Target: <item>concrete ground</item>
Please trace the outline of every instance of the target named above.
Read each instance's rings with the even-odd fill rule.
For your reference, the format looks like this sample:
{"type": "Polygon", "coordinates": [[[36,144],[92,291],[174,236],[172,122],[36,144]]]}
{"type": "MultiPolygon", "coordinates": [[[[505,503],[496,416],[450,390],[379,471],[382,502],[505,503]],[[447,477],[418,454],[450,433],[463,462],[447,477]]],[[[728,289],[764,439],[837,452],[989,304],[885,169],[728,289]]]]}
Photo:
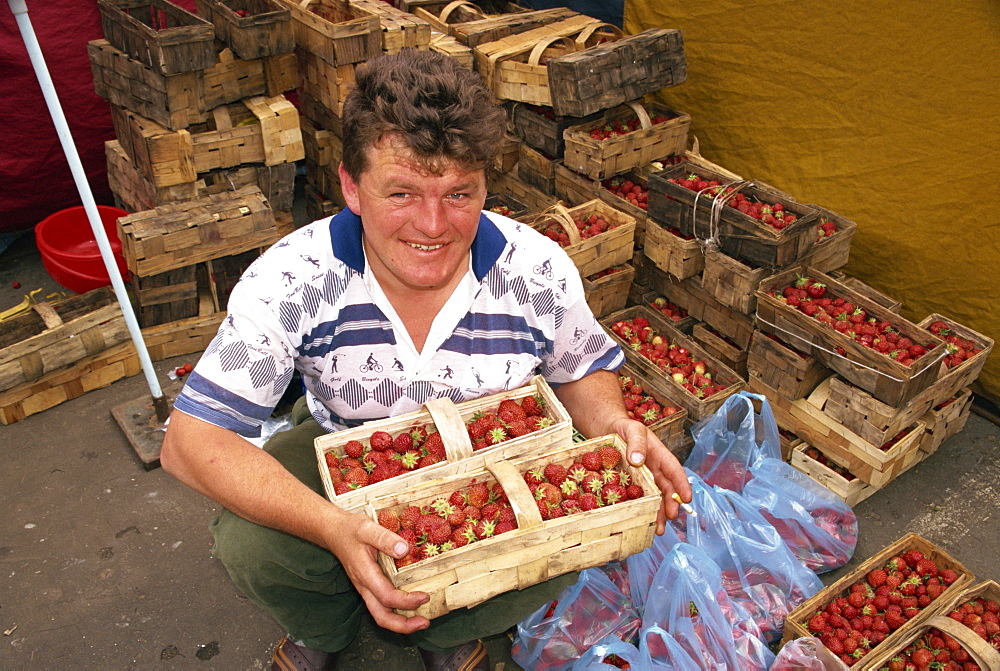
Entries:
{"type": "MultiPolygon", "coordinates": [[[[220,508],[182,485],[158,468],[147,472],[109,411],[112,406],[149,395],[143,375],[136,375],[0,429],[0,495],[5,512],[0,523],[0,670],[84,669],[269,669],[271,648],[285,632],[234,589],[221,564],[211,558],[208,522],[220,508]]],[[[1000,427],[973,413],[964,431],[946,442],[939,451],[857,506],[861,535],[855,558],[845,567],[823,577],[827,584],[905,533],[914,531],[951,553],[980,579],[1000,579],[997,502],[1000,497],[1000,427]]],[[[341,661],[341,669],[409,671],[422,668],[414,649],[400,637],[380,632],[368,621],[341,661]]],[[[43,271],[30,234],[0,253],[0,311],[18,303],[25,292],[42,286],[45,294],[59,289],[43,271]]],[[[488,641],[493,661],[514,669],[505,635],[488,641]]],[[[197,356],[155,363],[164,385],[167,371],[197,356]]]]}

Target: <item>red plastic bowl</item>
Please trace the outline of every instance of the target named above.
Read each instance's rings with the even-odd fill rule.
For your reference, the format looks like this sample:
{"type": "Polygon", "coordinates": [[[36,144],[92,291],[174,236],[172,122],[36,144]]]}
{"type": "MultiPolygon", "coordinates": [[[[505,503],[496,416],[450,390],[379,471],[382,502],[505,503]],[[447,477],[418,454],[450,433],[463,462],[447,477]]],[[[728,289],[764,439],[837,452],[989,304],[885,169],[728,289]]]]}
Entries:
{"type": "MultiPolygon", "coordinates": [[[[75,292],[80,293],[111,284],[110,280],[83,206],[77,206],[56,212],[37,224],[35,228],[36,243],[46,270],[61,285],[75,292]]],[[[128,214],[122,209],[98,204],[99,214],[110,243],[118,269],[123,278],[127,278],[127,266],[121,251],[121,243],[117,235],[117,219],[128,214]]]]}

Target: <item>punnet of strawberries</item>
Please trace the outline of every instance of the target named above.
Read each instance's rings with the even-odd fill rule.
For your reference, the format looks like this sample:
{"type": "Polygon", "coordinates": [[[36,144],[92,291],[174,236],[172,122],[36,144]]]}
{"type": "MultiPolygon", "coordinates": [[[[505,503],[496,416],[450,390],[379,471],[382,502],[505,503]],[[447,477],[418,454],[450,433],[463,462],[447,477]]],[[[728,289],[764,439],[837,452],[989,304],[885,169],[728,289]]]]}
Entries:
{"type": "Polygon", "coordinates": [[[870,571],[843,594],[833,599],[810,616],[805,628],[850,667],[864,657],[888,636],[916,616],[944,593],[960,576],[954,569],[940,566],[918,549],[911,549],[891,558],[882,565],[870,571]]]}
{"type": "Polygon", "coordinates": [[[821,217],[820,222],[817,227],[817,241],[821,241],[834,235],[838,229],[835,222],[825,217],[821,217]]]}
{"type": "Polygon", "coordinates": [[[618,176],[601,181],[602,187],[618,197],[626,201],[630,204],[643,210],[648,210],[648,188],[625,177],[618,176]]]}
{"type": "MultiPolygon", "coordinates": [[[[617,222],[610,222],[600,214],[593,213],[586,216],[573,217],[573,222],[579,233],[581,239],[587,239],[595,236],[617,227],[617,222]]],[[[570,246],[570,239],[568,234],[558,222],[551,221],[541,227],[542,234],[558,243],[562,247],[570,246]]]]}
{"type": "Polygon", "coordinates": [[[936,628],[932,627],[923,635],[888,660],[883,667],[887,671],[906,671],[910,669],[921,671],[939,670],[946,671],[979,671],[981,667],[959,641],[936,628]]]}
{"type": "Polygon", "coordinates": [[[594,281],[607,276],[622,273],[628,269],[628,264],[618,264],[593,274],[585,278],[587,281],[594,281]]]}
{"type": "Polygon", "coordinates": [[[839,475],[849,482],[855,480],[856,476],[844,467],[831,460],[819,450],[813,446],[809,446],[804,449],[804,454],[810,458],[818,462],[839,475]]]}
{"type": "Polygon", "coordinates": [[[344,444],[340,456],[333,449],[324,455],[336,496],[412,471],[446,461],[447,456],[441,434],[433,429],[433,425],[418,423],[394,436],[386,431],[377,430],[372,432],[366,441],[354,439],[344,444]]]}
{"type": "Polygon", "coordinates": [[[467,487],[455,490],[450,495],[438,497],[426,505],[395,506],[376,511],[378,523],[390,531],[398,534],[410,545],[406,556],[394,560],[396,567],[401,568],[470,544],[510,532],[517,528],[516,516],[507,496],[500,484],[494,481],[477,481],[473,479],[467,487]]]}
{"type": "Polygon", "coordinates": [[[942,320],[936,320],[928,326],[927,330],[946,341],[947,353],[944,360],[947,367],[952,368],[973,357],[983,350],[975,342],[961,337],[953,331],[953,326],[942,320]]]}
{"type": "Polygon", "coordinates": [[[524,397],[520,402],[513,399],[504,399],[494,408],[475,413],[465,424],[474,450],[481,450],[506,441],[517,438],[553,425],[553,420],[545,415],[545,403],[542,397],[534,395],[524,397]]]}
{"type": "Polygon", "coordinates": [[[713,374],[705,361],[695,358],[687,348],[677,344],[672,344],[667,338],[650,327],[647,318],[641,317],[616,321],[611,326],[611,330],[632,349],[651,361],[673,381],[689,393],[700,399],[709,397],[727,388],[727,384],[718,384],[713,378],[713,374]]]}
{"type": "Polygon", "coordinates": [[[963,602],[946,615],[961,623],[986,641],[995,649],[1000,650],[1000,604],[997,600],[983,596],[979,596],[963,602]]]}
{"type": "Polygon", "coordinates": [[[651,307],[673,321],[678,322],[688,317],[688,313],[685,309],[666,299],[665,297],[660,296],[655,298],[648,303],[651,307]]]}
{"type": "Polygon", "coordinates": [[[565,516],[589,511],[642,497],[645,493],[641,485],[632,481],[630,473],[622,468],[623,460],[621,451],[609,442],[595,450],[587,451],[580,455],[568,466],[557,462],[533,467],[522,475],[537,504],[542,520],[558,519],[565,516]]]}
{"type": "Polygon", "coordinates": [[[619,373],[619,383],[621,387],[626,410],[630,418],[640,421],[645,425],[649,426],[678,412],[679,408],[671,404],[662,405],[646,391],[637,379],[629,375],[619,373]]]}
{"type": "Polygon", "coordinates": [[[505,216],[509,217],[513,216],[514,212],[509,208],[503,205],[497,205],[490,208],[489,207],[489,211],[495,213],[505,216]]]}
{"type": "MultiPolygon", "coordinates": [[[[753,196],[749,196],[742,192],[738,192],[727,198],[726,205],[780,231],[797,221],[799,216],[787,210],[782,202],[769,202],[753,196]]],[[[720,180],[712,179],[706,179],[694,172],[683,176],[668,179],[672,182],[689,190],[713,197],[723,193],[732,195],[733,189],[720,180]]]]}
{"type": "MultiPolygon", "coordinates": [[[[902,366],[909,366],[933,347],[918,343],[903,335],[889,322],[869,314],[867,310],[829,292],[826,285],[809,277],[799,275],[791,284],[782,288],[776,287],[769,290],[766,294],[780,301],[861,344],[894,360],[902,366]]],[[[841,356],[846,353],[839,345],[836,350],[841,356]]]]}
{"type": "MultiPolygon", "coordinates": [[[[589,131],[589,135],[592,139],[603,141],[612,138],[623,136],[640,129],[642,125],[641,121],[638,116],[633,116],[627,119],[617,119],[609,121],[589,131]]],[[[657,125],[665,122],[673,118],[663,114],[657,114],[650,118],[652,125],[657,125]]]]}

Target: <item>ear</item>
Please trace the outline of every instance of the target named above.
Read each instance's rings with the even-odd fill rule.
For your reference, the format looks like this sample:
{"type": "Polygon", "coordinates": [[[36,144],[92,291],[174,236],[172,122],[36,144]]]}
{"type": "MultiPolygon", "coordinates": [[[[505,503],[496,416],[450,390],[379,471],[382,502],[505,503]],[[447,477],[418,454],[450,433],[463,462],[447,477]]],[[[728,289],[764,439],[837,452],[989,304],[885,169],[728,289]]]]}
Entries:
{"type": "Polygon", "coordinates": [[[338,174],[340,179],[342,194],[348,207],[357,215],[361,215],[359,194],[358,193],[359,189],[358,185],[349,174],[344,167],[343,162],[338,165],[338,174]]]}

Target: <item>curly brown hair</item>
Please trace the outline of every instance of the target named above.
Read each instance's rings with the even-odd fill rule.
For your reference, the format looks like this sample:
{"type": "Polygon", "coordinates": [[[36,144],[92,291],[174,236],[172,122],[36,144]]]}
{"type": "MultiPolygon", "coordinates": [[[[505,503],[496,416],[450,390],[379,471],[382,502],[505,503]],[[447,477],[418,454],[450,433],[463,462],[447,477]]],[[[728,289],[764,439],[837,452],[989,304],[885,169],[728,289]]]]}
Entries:
{"type": "Polygon", "coordinates": [[[368,150],[390,134],[401,138],[421,162],[432,172],[440,173],[442,160],[452,161],[468,169],[486,169],[499,149],[506,123],[505,111],[494,102],[492,94],[481,77],[444,54],[406,48],[395,54],[377,56],[357,68],[356,84],[345,100],[343,112],[343,167],[355,182],[368,167],[368,150]]]}

